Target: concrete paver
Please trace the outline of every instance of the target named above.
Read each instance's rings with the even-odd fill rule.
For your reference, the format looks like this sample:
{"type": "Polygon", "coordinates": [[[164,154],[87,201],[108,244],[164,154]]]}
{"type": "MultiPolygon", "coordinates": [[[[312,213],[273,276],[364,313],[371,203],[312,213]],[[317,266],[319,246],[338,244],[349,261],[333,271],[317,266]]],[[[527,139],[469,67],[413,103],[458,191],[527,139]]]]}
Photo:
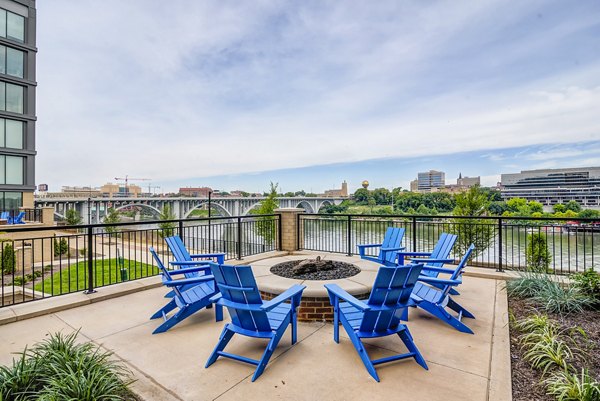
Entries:
{"type": "MultiPolygon", "coordinates": [[[[466,276],[456,300],[476,315],[477,319],[465,319],[465,323],[474,330],[474,335],[459,332],[423,311],[412,309],[407,324],[430,368],[427,372],[410,359],[377,366],[381,382],[377,383],[368,374],[343,329],[340,344],[335,344],[332,338],[333,328],[332,324],[299,324],[299,342],[291,347],[289,328],[262,376],[254,383],[250,382],[253,366],[222,358],[206,370],[204,365],[229,317],[226,312],[223,322],[214,322],[214,310],[202,310],[167,332],[156,335],[150,334],[161,322],[148,320],[151,314],[166,302],[164,288],[150,289],[119,297],[0,326],[0,363],[7,364],[12,360],[11,352],[22,351],[26,344],[32,344],[43,339],[46,333],[60,331],[69,333],[81,327],[81,341],[91,340],[112,351],[131,368],[138,380],[133,388],[147,400],[261,400],[265,399],[334,400],[388,399],[401,400],[510,400],[510,361],[508,351],[508,340],[506,295],[498,281],[466,276]]],[[[366,341],[368,351],[373,359],[406,351],[402,343],[395,335],[384,338],[366,341]]],[[[263,351],[266,341],[235,336],[226,350],[257,359],[263,351]]],[[[36,312],[45,301],[37,301],[36,312]]],[[[256,262],[253,266],[269,264],[256,262]]]]}

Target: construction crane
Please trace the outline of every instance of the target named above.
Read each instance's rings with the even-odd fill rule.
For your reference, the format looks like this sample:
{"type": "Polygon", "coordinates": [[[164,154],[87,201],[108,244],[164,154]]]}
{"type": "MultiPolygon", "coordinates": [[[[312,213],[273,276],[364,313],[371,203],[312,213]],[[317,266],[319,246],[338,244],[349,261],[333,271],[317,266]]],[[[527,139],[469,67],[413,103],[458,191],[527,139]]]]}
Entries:
{"type": "Polygon", "coordinates": [[[151,179],[143,178],[131,178],[127,175],[125,175],[125,178],[121,178],[117,177],[113,178],[117,181],[124,181],[125,185],[125,195],[127,196],[129,193],[129,189],[128,185],[129,181],[151,181],[151,179]]]}
{"type": "Polygon", "coordinates": [[[156,194],[156,189],[160,189],[162,187],[158,186],[154,186],[149,183],[148,186],[148,194],[156,194]]]}

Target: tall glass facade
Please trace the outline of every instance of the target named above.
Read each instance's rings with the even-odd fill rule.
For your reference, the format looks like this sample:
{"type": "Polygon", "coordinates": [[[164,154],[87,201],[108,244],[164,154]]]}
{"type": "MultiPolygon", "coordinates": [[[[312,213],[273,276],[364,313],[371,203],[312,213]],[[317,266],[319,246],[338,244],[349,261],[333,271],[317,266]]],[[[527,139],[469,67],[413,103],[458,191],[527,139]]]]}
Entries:
{"type": "Polygon", "coordinates": [[[0,211],[15,210],[22,206],[33,207],[33,192],[35,188],[35,122],[36,118],[35,105],[35,89],[36,85],[35,60],[37,50],[35,41],[36,17],[35,0],[0,0],[0,211]]]}

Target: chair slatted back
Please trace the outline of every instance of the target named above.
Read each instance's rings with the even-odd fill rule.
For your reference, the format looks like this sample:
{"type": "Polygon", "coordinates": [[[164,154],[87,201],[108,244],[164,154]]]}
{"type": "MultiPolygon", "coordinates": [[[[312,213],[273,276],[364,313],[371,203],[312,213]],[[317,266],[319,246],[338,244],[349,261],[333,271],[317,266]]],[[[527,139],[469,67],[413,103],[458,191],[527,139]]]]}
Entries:
{"type": "MultiPolygon", "coordinates": [[[[169,272],[166,268],[153,247],[149,247],[149,250],[153,257],[157,265],[160,270],[162,275],[168,280],[172,280],[172,277],[169,272]]],[[[177,287],[173,287],[173,292],[174,290],[175,295],[180,301],[185,303],[185,302],[180,291],[177,287]]]]}
{"type": "MultiPolygon", "coordinates": [[[[221,265],[210,262],[211,269],[223,298],[229,301],[241,304],[250,305],[262,305],[263,303],[252,270],[250,266],[243,266],[221,265]]],[[[227,306],[233,324],[244,329],[252,331],[271,331],[271,327],[266,312],[236,308],[227,306]]]]}
{"type": "MultiPolygon", "coordinates": [[[[442,233],[432,252],[430,257],[433,259],[444,259],[448,258],[457,239],[457,235],[453,234],[446,233],[442,233]]],[[[436,267],[442,267],[443,263],[438,262],[434,263],[428,263],[428,265],[436,267]]]]}
{"type": "Polygon", "coordinates": [[[188,251],[183,242],[179,236],[172,236],[170,237],[166,237],[165,240],[168,246],[176,261],[182,262],[183,261],[193,261],[188,251]]]}
{"type": "Polygon", "coordinates": [[[370,296],[367,302],[368,305],[375,307],[387,306],[390,310],[373,311],[375,310],[366,311],[360,326],[360,331],[365,332],[379,332],[394,328],[398,326],[402,312],[406,305],[409,301],[411,293],[421,271],[423,264],[410,264],[403,266],[389,267],[383,266],[379,268],[370,296]]]}
{"type": "MultiPolygon", "coordinates": [[[[382,248],[396,248],[401,246],[402,240],[405,233],[405,228],[388,227],[382,244],[382,248]]],[[[385,252],[385,261],[384,258],[384,252],[380,251],[379,255],[379,259],[390,263],[395,265],[396,256],[396,252],[385,252]]]]}
{"type": "MultiPolygon", "coordinates": [[[[464,269],[467,265],[472,253],[475,248],[474,244],[471,244],[460,261],[455,270],[451,275],[450,279],[455,280],[461,278],[464,269]]],[[[445,285],[443,289],[443,295],[447,296],[452,287],[451,285],[445,285]]]]}

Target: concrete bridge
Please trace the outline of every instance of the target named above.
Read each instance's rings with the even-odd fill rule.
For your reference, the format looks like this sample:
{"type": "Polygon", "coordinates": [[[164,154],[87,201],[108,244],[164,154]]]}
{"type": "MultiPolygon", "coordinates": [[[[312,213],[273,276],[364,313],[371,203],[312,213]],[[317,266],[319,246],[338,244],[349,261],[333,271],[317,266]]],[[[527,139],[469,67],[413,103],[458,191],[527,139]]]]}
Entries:
{"type": "MultiPolygon", "coordinates": [[[[158,216],[165,205],[169,205],[177,219],[188,218],[193,211],[204,207],[208,202],[208,198],[200,197],[145,197],[131,198],[35,198],[35,207],[54,207],[55,218],[63,219],[67,210],[74,209],[79,213],[85,223],[93,224],[102,222],[109,208],[114,208],[118,210],[126,210],[132,207],[138,207],[144,209],[154,216],[158,216]]],[[[216,210],[224,217],[246,215],[252,209],[259,205],[265,197],[219,197],[211,199],[211,209],[216,210]]],[[[283,208],[302,208],[308,213],[317,213],[322,206],[329,205],[338,205],[347,198],[341,197],[278,197],[279,206],[283,208]]]]}

